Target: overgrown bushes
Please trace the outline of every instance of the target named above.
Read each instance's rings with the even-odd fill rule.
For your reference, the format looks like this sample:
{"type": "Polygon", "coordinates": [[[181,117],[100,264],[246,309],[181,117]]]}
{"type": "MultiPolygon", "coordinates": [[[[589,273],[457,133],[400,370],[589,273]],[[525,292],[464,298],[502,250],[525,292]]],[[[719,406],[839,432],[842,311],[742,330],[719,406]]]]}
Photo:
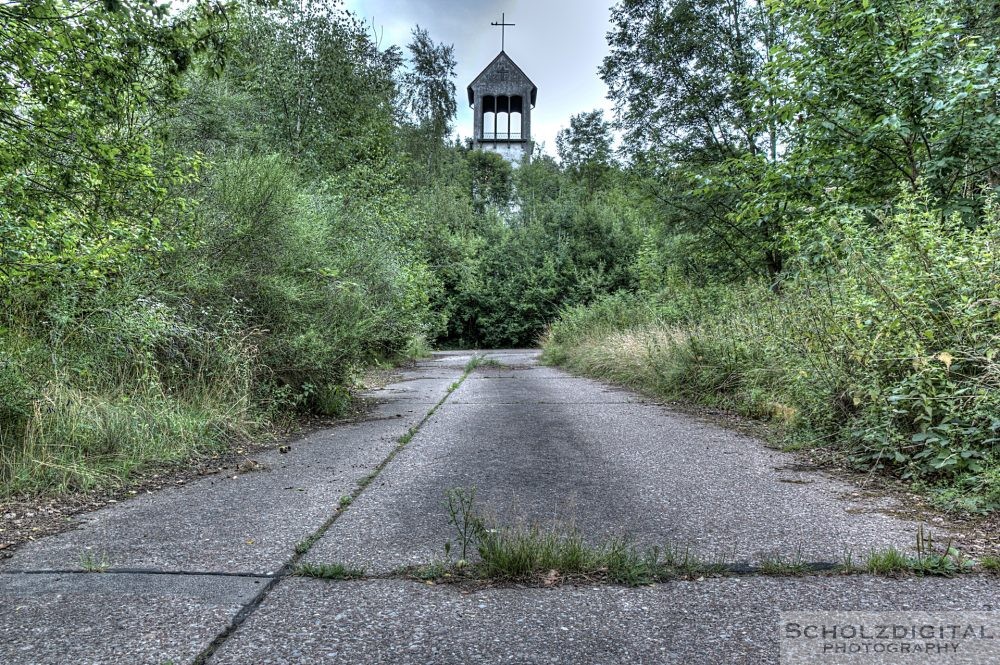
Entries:
{"type": "MultiPolygon", "coordinates": [[[[475,213],[475,223],[463,229],[454,245],[437,243],[450,251],[443,257],[438,247],[431,248],[431,257],[442,256],[442,261],[431,261],[439,273],[448,275],[441,296],[448,321],[439,338],[444,344],[488,348],[533,346],[564,305],[589,303],[602,294],[638,286],[634,257],[641,243],[643,218],[641,208],[632,198],[633,192],[621,173],[607,168],[601,187],[587,181],[590,173],[579,174],[556,164],[551,158],[540,156],[515,172],[496,155],[473,153],[461,156],[472,177],[471,200],[461,203],[465,210],[475,213]]],[[[437,225],[452,218],[439,213],[434,216],[437,225]]]]}
{"type": "Polygon", "coordinates": [[[997,508],[1000,387],[997,383],[998,271],[997,155],[1000,143],[996,46],[1000,27],[998,7],[969,2],[786,0],[776,2],[701,0],[674,4],[639,0],[617,4],[601,78],[608,84],[631,173],[640,181],[652,205],[636,265],[641,292],[567,310],[546,338],[549,359],[661,394],[728,406],[777,423],[788,445],[808,446],[853,466],[888,473],[931,487],[945,504],[977,509],[997,508]]]}
{"type": "Polygon", "coordinates": [[[85,488],[128,476],[135,469],[153,462],[178,461],[259,429],[262,419],[254,393],[259,358],[251,335],[223,320],[214,321],[214,328],[207,328],[180,310],[165,303],[163,291],[146,284],[132,283],[90,291],[80,288],[49,304],[48,310],[8,311],[0,341],[0,373],[5,407],[0,414],[0,478],[5,495],[35,491],[85,488]]]}
{"type": "Polygon", "coordinates": [[[122,478],[148,463],[178,461],[240,437],[262,433],[264,424],[293,409],[338,416],[350,403],[348,388],[361,366],[403,354],[411,340],[424,330],[425,307],[414,293],[418,276],[387,238],[379,238],[370,226],[348,223],[349,215],[333,195],[304,189],[282,158],[237,157],[215,165],[197,196],[202,203],[183,246],[167,254],[159,264],[104,289],[69,284],[40,310],[33,301],[8,310],[0,353],[0,382],[5,398],[0,418],[1,472],[5,493],[53,489],[84,488],[122,478]]]}
{"type": "Polygon", "coordinates": [[[80,8],[62,0],[46,0],[45,7],[18,2],[0,11],[27,41],[5,44],[0,53],[18,84],[0,96],[0,161],[13,167],[0,181],[0,497],[105,486],[127,481],[135,470],[221,449],[232,440],[265,435],[270,426],[301,412],[340,415],[350,403],[350,390],[361,367],[416,351],[433,325],[429,302],[437,283],[416,247],[418,234],[398,170],[393,102],[399,53],[380,50],[351,16],[327,7],[231,5],[224,30],[212,8],[200,3],[179,17],[121,3],[80,8]],[[49,60],[72,63],[58,72],[53,94],[36,96],[38,79],[49,60]],[[309,88],[314,92],[293,110],[284,105],[283,91],[309,88]],[[96,24],[130,39],[103,43],[89,27],[96,24]],[[109,104],[88,115],[87,106],[108,91],[109,104]],[[81,71],[88,76],[108,75],[81,88],[76,82],[81,71]],[[156,53],[134,59],[143,38],[156,53]],[[24,194],[31,182],[45,186],[45,196],[24,194]],[[89,63],[105,50],[107,72],[89,63]],[[41,151],[29,138],[56,137],[41,151]],[[123,98],[114,71],[132,86],[123,98]],[[308,130],[288,141],[290,126],[308,130]],[[345,96],[343,88],[365,93],[345,96]]]}
{"type": "Polygon", "coordinates": [[[579,371],[622,382],[662,395],[727,406],[776,423],[790,444],[827,450],[859,468],[883,470],[937,486],[943,501],[976,509],[1000,506],[1000,459],[996,453],[1000,430],[1000,258],[1000,216],[992,203],[982,224],[973,230],[913,200],[902,203],[896,212],[872,217],[849,211],[812,220],[788,239],[797,253],[777,293],[763,283],[698,288],[677,280],[654,297],[617,295],[606,298],[589,308],[570,308],[551,329],[545,342],[547,358],[579,371]]]}

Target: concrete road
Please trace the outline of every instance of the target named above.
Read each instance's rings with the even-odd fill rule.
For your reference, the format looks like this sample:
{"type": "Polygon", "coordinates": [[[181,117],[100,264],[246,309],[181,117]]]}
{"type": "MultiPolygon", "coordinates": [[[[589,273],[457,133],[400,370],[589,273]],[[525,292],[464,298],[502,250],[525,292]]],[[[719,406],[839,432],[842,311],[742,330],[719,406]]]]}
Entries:
{"type": "MultiPolygon", "coordinates": [[[[439,561],[453,536],[443,499],[449,488],[476,488],[481,508],[503,520],[571,524],[594,544],[610,536],[629,536],[639,544],[682,549],[713,561],[752,566],[778,557],[825,564],[885,547],[910,548],[920,525],[893,516],[893,499],[861,498],[853,486],[819,472],[804,470],[797,458],[699,418],[670,410],[633,394],[538,365],[535,351],[498,351],[485,354],[494,360],[465,375],[471,353],[442,353],[401,373],[400,380],[373,395],[381,401],[367,421],[320,432],[293,443],[291,452],[257,456],[264,469],[231,477],[213,477],[92,513],[71,531],[29,544],[0,566],[0,663],[779,663],[782,613],[838,611],[952,613],[996,615],[998,580],[994,577],[884,579],[867,576],[731,577],[669,582],[637,589],[605,585],[477,590],[412,581],[399,574],[401,567],[439,561]],[[363,567],[367,577],[353,581],[317,580],[288,576],[295,565],[302,564],[363,567]]],[[[997,662],[963,646],[963,653],[935,654],[934,663],[997,662]]],[[[804,660],[788,662],[880,662],[868,660],[804,660]]]]}

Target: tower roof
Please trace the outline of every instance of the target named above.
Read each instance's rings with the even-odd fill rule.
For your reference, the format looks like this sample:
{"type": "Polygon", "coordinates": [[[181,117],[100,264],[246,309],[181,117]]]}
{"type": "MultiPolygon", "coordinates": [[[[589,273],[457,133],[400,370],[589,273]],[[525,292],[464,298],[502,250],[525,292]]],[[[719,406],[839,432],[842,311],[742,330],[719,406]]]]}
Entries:
{"type": "Polygon", "coordinates": [[[537,87],[516,63],[502,50],[491,63],[485,67],[483,71],[470,83],[467,89],[469,103],[471,107],[474,103],[475,96],[474,87],[483,80],[490,74],[499,69],[502,64],[509,64],[514,70],[518,74],[531,86],[530,97],[530,104],[533,108],[536,104],[537,92],[537,87]]]}

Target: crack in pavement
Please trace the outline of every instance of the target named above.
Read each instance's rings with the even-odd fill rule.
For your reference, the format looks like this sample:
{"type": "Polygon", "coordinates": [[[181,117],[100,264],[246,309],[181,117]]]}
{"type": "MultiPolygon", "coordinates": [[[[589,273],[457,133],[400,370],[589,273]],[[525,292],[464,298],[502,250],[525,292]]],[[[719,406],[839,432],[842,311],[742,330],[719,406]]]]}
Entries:
{"type": "MultiPolygon", "coordinates": [[[[301,572],[295,565],[305,555],[305,551],[289,560],[287,567],[275,574],[265,574],[244,572],[165,570],[134,568],[123,568],[94,571],[74,569],[11,570],[0,573],[0,579],[18,575],[98,575],[138,575],[176,577],[211,577],[271,580],[270,588],[282,579],[292,577],[317,580],[331,584],[348,582],[357,583],[384,581],[432,582],[437,586],[481,585],[491,589],[510,589],[533,588],[552,589],[584,583],[588,586],[631,586],[604,578],[599,572],[560,573],[560,583],[538,582],[548,574],[544,570],[530,576],[510,579],[480,576],[452,568],[442,576],[426,577],[420,575],[419,571],[436,563],[413,565],[404,570],[379,574],[361,573],[357,576],[333,578],[301,572]]],[[[804,562],[789,562],[794,569],[786,572],[776,571],[766,566],[746,563],[720,563],[706,564],[706,570],[680,570],[667,572],[661,577],[656,577],[648,584],[659,584],[698,578],[714,579],[735,576],[762,578],[803,578],[807,577],[865,575],[880,577],[911,577],[916,573],[898,573],[891,575],[881,575],[859,568],[851,568],[842,563],[826,561],[804,562]]],[[[965,572],[962,577],[996,577],[989,572],[965,572]]],[[[254,598],[247,605],[259,605],[263,598],[254,598]]],[[[206,662],[197,659],[195,663],[206,662]]]]}
{"type": "MultiPolygon", "coordinates": [[[[536,579],[543,578],[552,571],[540,571],[524,577],[504,578],[477,575],[467,569],[447,569],[446,576],[420,577],[419,571],[434,564],[409,566],[403,570],[379,574],[360,574],[354,577],[337,578],[298,572],[295,576],[305,579],[316,579],[331,583],[345,582],[385,581],[389,580],[431,582],[444,586],[467,583],[473,584],[478,583],[489,584],[490,588],[515,588],[534,587],[536,579]]],[[[853,574],[869,574],[864,570],[844,568],[844,564],[826,561],[800,562],[789,562],[795,571],[777,572],[767,566],[744,563],[728,563],[706,564],[704,569],[686,570],[682,568],[671,570],[659,578],[654,577],[652,582],[660,583],[697,577],[716,578],[735,575],[772,578],[813,576],[824,573],[853,574]]],[[[555,569],[559,577],[571,581],[586,580],[588,585],[625,586],[630,585],[605,579],[602,571],[568,572],[564,573],[555,569]]],[[[539,588],[549,588],[554,585],[544,584],[539,588]]]]}
{"type": "MultiPolygon", "coordinates": [[[[595,401],[573,402],[545,401],[491,401],[487,403],[491,406],[545,405],[548,406],[564,406],[568,404],[574,405],[597,406],[616,406],[620,405],[631,406],[662,406],[651,402],[633,401],[629,402],[621,401],[609,401],[605,402],[595,401]]],[[[486,402],[458,401],[449,403],[453,406],[482,406],[486,402]]]]}
{"type": "Polygon", "coordinates": [[[143,575],[207,577],[226,577],[268,579],[275,578],[277,574],[267,574],[246,572],[216,571],[199,571],[171,570],[140,568],[111,568],[104,570],[62,569],[49,569],[7,570],[0,573],[0,579],[6,576],[21,575],[143,575]]]}
{"type": "Polygon", "coordinates": [[[444,396],[425,414],[423,418],[397,440],[397,444],[392,450],[357,487],[350,495],[351,502],[342,503],[330,517],[321,526],[302,542],[306,547],[296,547],[295,553],[287,560],[276,574],[266,577],[269,581],[236,613],[228,626],[214,638],[210,644],[192,661],[193,665],[206,665],[214,655],[239,628],[260,606],[271,592],[282,580],[295,575],[297,564],[306,555],[313,544],[324,535],[347,510],[353,502],[393,460],[434,414],[462,384],[472,372],[468,368],[447,390],[444,396]]]}
{"type": "MultiPolygon", "coordinates": [[[[10,570],[0,573],[0,579],[6,576],[21,575],[141,575],[250,578],[255,579],[276,579],[282,577],[281,573],[267,574],[244,572],[170,570],[135,568],[115,568],[106,570],[94,571],[71,569],[10,570]]],[[[349,579],[334,579],[300,573],[293,569],[289,576],[318,579],[332,582],[341,581],[410,580],[423,579],[413,574],[414,571],[434,563],[411,566],[402,571],[382,574],[365,574],[349,579]]],[[[709,565],[712,569],[709,575],[741,574],[746,575],[781,577],[788,574],[769,572],[765,567],[742,563],[718,563],[709,565]]],[[[836,570],[842,568],[839,563],[820,561],[818,562],[793,562],[795,566],[803,571],[803,574],[836,570]]],[[[493,578],[468,575],[456,571],[456,581],[481,582],[494,582],[501,581],[493,578]]],[[[508,581],[510,586],[518,586],[523,580],[508,581]]],[[[577,574],[567,574],[566,577],[575,577],[577,574]]],[[[679,573],[680,578],[689,573],[679,573]]]]}

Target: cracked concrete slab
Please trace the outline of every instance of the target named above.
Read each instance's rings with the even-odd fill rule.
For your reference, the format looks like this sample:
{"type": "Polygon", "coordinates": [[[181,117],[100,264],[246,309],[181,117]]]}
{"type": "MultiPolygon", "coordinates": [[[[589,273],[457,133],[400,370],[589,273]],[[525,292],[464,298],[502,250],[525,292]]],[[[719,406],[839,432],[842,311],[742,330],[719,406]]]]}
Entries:
{"type": "Polygon", "coordinates": [[[612,536],[632,535],[640,545],[682,547],[710,560],[755,563],[772,556],[838,563],[848,550],[857,558],[876,548],[911,548],[919,525],[876,510],[892,511],[893,501],[856,496],[853,487],[824,473],[796,470],[797,456],[772,449],[757,440],[642,400],[595,404],[606,396],[608,388],[591,380],[555,381],[533,377],[530,370],[516,371],[518,378],[507,380],[469,377],[366,492],[308,554],[309,561],[347,563],[379,574],[443,557],[445,542],[454,537],[443,498],[448,489],[476,487],[482,509],[510,520],[572,523],[593,541],[612,536]],[[506,401],[517,394],[524,397],[517,404],[506,401]],[[476,401],[462,401],[471,394],[476,401]]]}
{"type": "Polygon", "coordinates": [[[406,379],[365,394],[378,400],[403,401],[410,403],[428,404],[432,405],[437,403],[447,394],[449,389],[461,375],[456,375],[455,370],[449,370],[445,376],[429,378],[423,377],[406,379]]]}
{"type": "Polygon", "coordinates": [[[478,371],[470,376],[452,396],[450,401],[454,403],[475,404],[479,403],[500,404],[589,404],[646,403],[646,399],[632,392],[600,384],[588,379],[578,378],[564,374],[560,377],[541,376],[533,370],[499,370],[494,373],[487,369],[484,375],[478,371]]]}
{"type": "Polygon", "coordinates": [[[106,559],[112,568],[194,571],[272,573],[280,569],[293,553],[296,544],[311,535],[334,513],[342,496],[348,495],[396,447],[398,439],[421,420],[430,408],[420,395],[408,395],[379,406],[369,420],[317,432],[290,444],[289,453],[274,451],[253,457],[264,468],[246,473],[220,473],[186,485],[143,496],[82,516],[79,528],[25,545],[12,557],[0,564],[0,570],[61,570],[81,568],[82,557],[106,559]]]}
{"type": "Polygon", "coordinates": [[[98,574],[31,575],[3,574],[0,578],[0,662],[11,665],[66,665],[70,663],[93,665],[158,665],[188,663],[205,648],[225,629],[242,606],[257,594],[266,580],[240,577],[98,574]]]}
{"type": "Polygon", "coordinates": [[[485,355],[481,352],[464,350],[435,352],[431,358],[423,360],[417,363],[417,367],[421,369],[441,369],[445,368],[452,369],[464,370],[469,361],[476,356],[485,355]]]}
{"type": "Polygon", "coordinates": [[[415,582],[391,580],[338,583],[295,579],[281,585],[210,661],[213,665],[274,664],[365,664],[570,663],[577,665],[617,663],[686,664],[778,663],[779,612],[811,610],[958,610],[996,613],[996,580],[986,583],[980,578],[897,580],[863,577],[719,579],[670,583],[642,589],[569,587],[554,589],[496,589],[467,593],[455,587],[431,587],[415,582]]]}

